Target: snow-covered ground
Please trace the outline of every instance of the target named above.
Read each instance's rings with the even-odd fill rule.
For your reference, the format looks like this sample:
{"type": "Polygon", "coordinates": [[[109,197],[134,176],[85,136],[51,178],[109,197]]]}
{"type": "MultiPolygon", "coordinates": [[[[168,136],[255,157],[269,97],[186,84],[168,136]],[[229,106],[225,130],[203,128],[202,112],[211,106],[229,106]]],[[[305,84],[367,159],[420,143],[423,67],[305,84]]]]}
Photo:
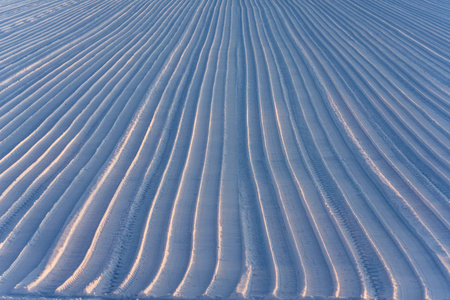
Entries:
{"type": "Polygon", "coordinates": [[[450,299],[450,1],[432,0],[67,0],[0,0],[0,296],[108,297],[276,297],[283,299],[319,296],[349,298],[450,299]]]}

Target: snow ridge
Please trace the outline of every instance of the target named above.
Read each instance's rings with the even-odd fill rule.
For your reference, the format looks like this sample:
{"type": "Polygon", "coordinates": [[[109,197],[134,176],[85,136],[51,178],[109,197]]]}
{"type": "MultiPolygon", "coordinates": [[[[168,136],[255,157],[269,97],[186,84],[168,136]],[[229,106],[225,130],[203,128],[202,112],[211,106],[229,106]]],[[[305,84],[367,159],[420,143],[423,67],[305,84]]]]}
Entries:
{"type": "Polygon", "coordinates": [[[344,1],[246,0],[151,0],[147,1],[101,0],[0,1],[0,295],[19,296],[138,298],[168,297],[183,298],[265,298],[296,299],[308,297],[383,299],[450,299],[450,3],[445,1],[398,0],[344,1]]]}

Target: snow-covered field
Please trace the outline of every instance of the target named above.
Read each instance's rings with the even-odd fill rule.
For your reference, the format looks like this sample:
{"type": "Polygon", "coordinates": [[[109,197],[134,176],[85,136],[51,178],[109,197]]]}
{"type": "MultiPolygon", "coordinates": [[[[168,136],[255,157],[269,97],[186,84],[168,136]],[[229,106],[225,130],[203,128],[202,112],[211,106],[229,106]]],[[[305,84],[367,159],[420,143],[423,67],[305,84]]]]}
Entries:
{"type": "Polygon", "coordinates": [[[318,296],[347,298],[450,299],[450,0],[0,0],[0,296],[108,297],[277,297],[281,299],[318,296]]]}

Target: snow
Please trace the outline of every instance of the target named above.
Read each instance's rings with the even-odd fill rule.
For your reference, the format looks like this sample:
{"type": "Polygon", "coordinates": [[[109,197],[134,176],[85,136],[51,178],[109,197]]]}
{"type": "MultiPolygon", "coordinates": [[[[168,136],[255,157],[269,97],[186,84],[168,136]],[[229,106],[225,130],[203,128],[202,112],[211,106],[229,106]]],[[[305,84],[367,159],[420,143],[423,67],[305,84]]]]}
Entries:
{"type": "Polygon", "coordinates": [[[0,298],[11,299],[44,297],[65,298],[275,298],[282,299],[322,298],[450,299],[450,2],[433,0],[305,1],[285,0],[128,0],[0,0],[0,298]]]}

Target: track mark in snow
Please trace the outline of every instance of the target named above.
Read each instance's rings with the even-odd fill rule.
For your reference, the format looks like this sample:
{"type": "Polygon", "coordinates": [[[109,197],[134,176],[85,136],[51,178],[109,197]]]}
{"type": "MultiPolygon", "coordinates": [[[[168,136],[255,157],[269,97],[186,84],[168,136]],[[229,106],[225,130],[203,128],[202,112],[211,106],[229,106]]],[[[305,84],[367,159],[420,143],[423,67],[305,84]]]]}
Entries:
{"type": "Polygon", "coordinates": [[[281,299],[315,297],[422,299],[450,299],[450,40],[449,3],[434,1],[269,1],[154,0],[150,1],[82,0],[4,1],[0,4],[0,294],[9,296],[122,297],[272,297],[281,299]]]}

